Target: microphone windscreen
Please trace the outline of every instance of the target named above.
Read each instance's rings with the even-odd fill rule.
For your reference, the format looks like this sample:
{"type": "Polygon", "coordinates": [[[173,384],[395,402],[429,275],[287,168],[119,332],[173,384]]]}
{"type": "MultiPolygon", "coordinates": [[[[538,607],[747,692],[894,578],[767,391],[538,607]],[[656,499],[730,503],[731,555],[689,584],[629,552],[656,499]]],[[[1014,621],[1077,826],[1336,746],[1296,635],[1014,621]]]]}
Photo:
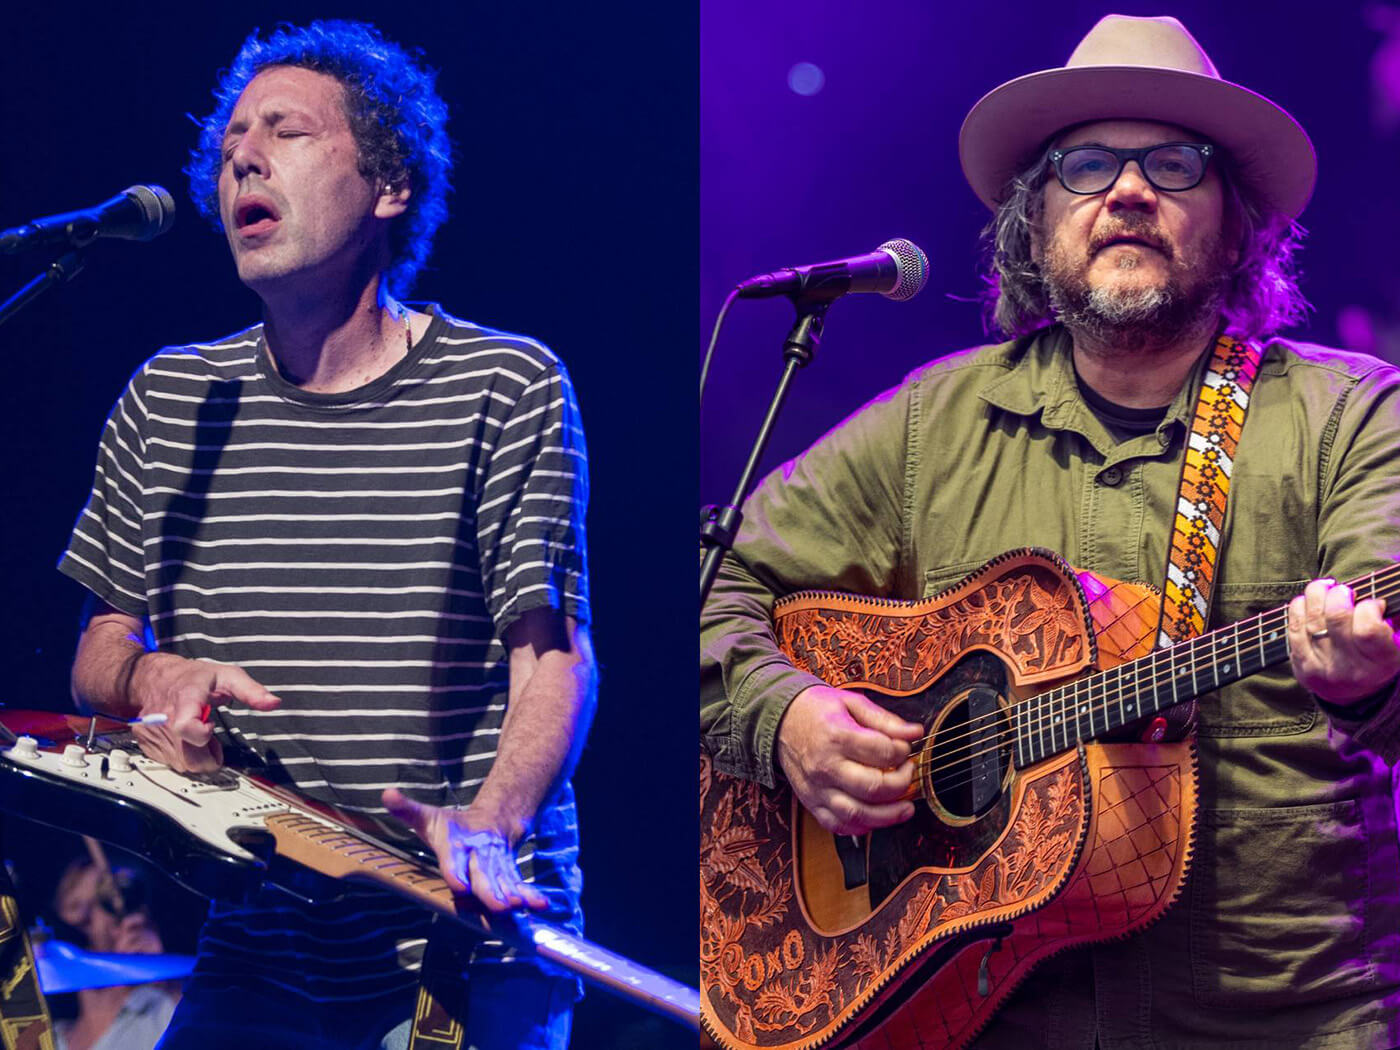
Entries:
{"type": "Polygon", "coordinates": [[[878,248],[894,256],[896,262],[897,282],[893,288],[881,294],[892,300],[899,301],[907,300],[920,292],[928,282],[928,258],[920,248],[907,239],[897,238],[881,244],[878,248]]]}
{"type": "Polygon", "coordinates": [[[126,195],[137,203],[143,213],[143,224],[141,235],[134,239],[149,240],[166,232],[173,226],[175,215],[175,205],[173,197],[166,189],[158,185],[134,185],[124,191],[126,195]]]}

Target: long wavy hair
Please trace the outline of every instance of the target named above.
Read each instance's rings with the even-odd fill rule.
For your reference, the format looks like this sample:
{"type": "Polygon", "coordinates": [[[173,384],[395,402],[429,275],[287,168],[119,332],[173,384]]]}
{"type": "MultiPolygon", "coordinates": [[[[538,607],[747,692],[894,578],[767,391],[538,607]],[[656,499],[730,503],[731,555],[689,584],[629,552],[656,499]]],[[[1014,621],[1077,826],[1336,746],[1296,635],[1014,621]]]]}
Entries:
{"type": "Polygon", "coordinates": [[[282,24],[264,40],[255,32],[246,39],[229,69],[222,73],[214,92],[215,109],[199,123],[200,136],[185,169],[197,210],[218,229],[222,229],[217,192],[224,132],[239,96],[258,73],[272,66],[297,66],[335,77],[344,87],[346,116],[357,146],[359,173],[385,187],[410,187],[407,211],[390,226],[389,291],[400,296],[406,294],[429,257],[433,236],[446,218],[452,161],[450,141],[446,133],[447,107],[435,89],[436,73],[423,64],[421,53],[411,53],[384,38],[377,28],[367,23],[327,20],[300,27],[282,24]]]}
{"type": "MultiPolygon", "coordinates": [[[[1296,222],[1269,206],[1242,179],[1223,152],[1216,157],[1225,191],[1226,229],[1236,231],[1239,260],[1231,272],[1222,308],[1227,332],[1248,339],[1264,339],[1282,328],[1302,321],[1311,307],[1299,289],[1295,257],[1306,231],[1296,222]]],[[[984,323],[988,331],[996,331],[1010,339],[1029,334],[1055,321],[1048,293],[1031,251],[1032,232],[1043,219],[1044,189],[1054,171],[1042,150],[1035,161],[1016,174],[1009,184],[1005,199],[982,232],[985,262],[983,300],[984,323]]]]}

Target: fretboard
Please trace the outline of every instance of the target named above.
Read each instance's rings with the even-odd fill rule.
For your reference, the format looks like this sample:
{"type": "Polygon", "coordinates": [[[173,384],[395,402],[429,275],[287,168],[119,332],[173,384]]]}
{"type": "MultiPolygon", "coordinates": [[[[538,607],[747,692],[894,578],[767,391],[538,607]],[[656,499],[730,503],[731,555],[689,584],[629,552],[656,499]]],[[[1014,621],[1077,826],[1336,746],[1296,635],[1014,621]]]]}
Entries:
{"type": "MultiPolygon", "coordinates": [[[[1289,659],[1286,605],[1153,652],[1141,658],[1046,691],[1019,704],[1016,731],[1016,766],[1023,767],[1101,736],[1178,703],[1188,701],[1289,659]]],[[[1357,600],[1382,598],[1390,609],[1400,608],[1400,565],[1393,565],[1349,583],[1357,600]]]]}

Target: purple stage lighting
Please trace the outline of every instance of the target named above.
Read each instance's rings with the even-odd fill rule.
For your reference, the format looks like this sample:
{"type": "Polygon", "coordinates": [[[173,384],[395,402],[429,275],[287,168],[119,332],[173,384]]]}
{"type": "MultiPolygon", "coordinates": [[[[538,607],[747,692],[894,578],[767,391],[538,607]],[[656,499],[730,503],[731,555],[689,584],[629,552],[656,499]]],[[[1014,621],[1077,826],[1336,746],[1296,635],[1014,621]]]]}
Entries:
{"type": "Polygon", "coordinates": [[[813,96],[821,91],[825,83],[825,75],[821,68],[810,62],[799,62],[792,67],[788,74],[788,85],[793,92],[802,96],[813,96]]]}

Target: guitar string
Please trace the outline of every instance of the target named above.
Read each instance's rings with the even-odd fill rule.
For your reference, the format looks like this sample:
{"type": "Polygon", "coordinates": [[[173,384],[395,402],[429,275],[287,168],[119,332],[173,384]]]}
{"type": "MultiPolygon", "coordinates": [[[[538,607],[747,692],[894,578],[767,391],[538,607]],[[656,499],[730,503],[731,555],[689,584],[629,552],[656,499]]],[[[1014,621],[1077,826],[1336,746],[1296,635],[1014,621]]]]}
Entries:
{"type": "MultiPolygon", "coordinates": [[[[1138,680],[1154,689],[1164,682],[1184,676],[1187,670],[1193,675],[1202,667],[1219,663],[1216,651],[1233,642],[1237,655],[1241,649],[1241,637],[1256,620],[1259,640],[1249,643],[1250,647],[1266,645],[1263,628],[1287,628],[1287,606],[1231,624],[1205,635],[1154,651],[1134,660],[1014,702],[1012,709],[1038,704],[1043,712],[1034,723],[1027,723],[1027,727],[1037,732],[1047,729],[1053,721],[1048,700],[1058,697],[1064,699],[1083,691],[1091,695],[1094,684],[1103,682],[1105,703],[1080,709],[1080,713],[1097,713],[1134,692],[1141,692],[1143,687],[1131,688],[1131,681],[1138,680]],[[1162,657],[1167,656],[1167,664],[1172,665],[1174,658],[1169,655],[1178,647],[1194,661],[1162,668],[1162,657]],[[1151,677],[1144,679],[1142,670],[1132,674],[1127,669],[1150,660],[1153,664],[1151,677]],[[1118,678],[1118,684],[1110,699],[1108,680],[1118,678]],[[1282,616],[1280,623],[1273,623],[1268,618],[1282,616]],[[1163,670],[1176,673],[1159,674],[1163,670]]],[[[1362,599],[1374,597],[1388,598],[1400,593],[1377,593],[1386,582],[1385,577],[1400,576],[1400,564],[1349,584],[1355,592],[1370,586],[1372,593],[1363,595],[1362,599]]],[[[1001,715],[999,711],[973,720],[1001,715]]],[[[921,746],[929,741],[926,737],[915,743],[921,746]]],[[[982,730],[974,730],[964,736],[974,735],[982,730]]],[[[952,743],[964,737],[953,737],[952,743]]]]}
{"type": "MultiPolygon", "coordinates": [[[[1219,650],[1233,643],[1237,657],[1241,650],[1243,636],[1252,630],[1258,632],[1258,639],[1247,643],[1251,650],[1265,646],[1265,629],[1287,629],[1287,605],[1222,628],[1210,634],[1178,643],[1188,660],[1177,664],[1169,655],[1177,646],[1161,649],[1135,660],[1011,704],[1013,710],[1039,704],[1038,718],[1026,724],[1026,732],[1043,736],[1058,726],[1052,715],[1051,699],[1070,700],[1082,691],[1091,698],[1094,685],[1103,683],[1102,704],[1076,705],[1067,713],[1076,714],[1076,743],[1083,739],[1077,730],[1079,721],[1096,713],[1105,712],[1126,698],[1191,674],[1193,688],[1195,675],[1204,667],[1220,665],[1219,650]],[[1151,675],[1128,672],[1124,669],[1151,660],[1151,675]],[[1201,644],[1211,638],[1212,644],[1201,644]]],[[[1009,737],[1014,737],[1018,729],[1013,725],[996,733],[991,747],[984,747],[980,741],[949,752],[946,745],[987,733],[986,728],[972,730],[940,742],[938,759],[956,759],[926,770],[930,775],[960,767],[965,759],[971,761],[1000,749],[1009,737]]],[[[1400,565],[1389,567],[1348,585],[1363,599],[1375,597],[1390,599],[1400,592],[1382,590],[1400,577],[1400,565]]],[[[927,735],[916,742],[916,760],[922,768],[928,765],[933,739],[927,735]]],[[[1002,719],[1003,712],[998,710],[968,721],[967,725],[987,719],[1002,719]]],[[[970,784],[973,779],[945,786],[952,789],[970,784]]],[[[1145,716],[1137,713],[1129,721],[1145,716]]]]}
{"type": "Polygon", "coordinates": [[[392,847],[363,832],[315,812],[289,793],[277,786],[265,787],[250,781],[240,774],[232,792],[250,806],[263,807],[271,798],[282,810],[264,815],[265,822],[269,817],[290,817],[311,824],[321,832],[349,840],[349,844],[320,841],[320,845],[343,855],[349,855],[348,849],[360,847],[373,849],[388,857],[394,863],[375,867],[378,871],[387,872],[389,868],[403,866],[418,870],[427,870],[420,862],[406,858],[392,847]]]}
{"type": "MultiPolygon", "coordinates": [[[[351,839],[353,843],[380,851],[394,861],[393,865],[380,866],[379,870],[384,871],[393,866],[403,865],[434,878],[442,878],[435,863],[414,854],[403,846],[385,841],[370,831],[359,829],[337,818],[320,814],[293,793],[279,785],[262,786],[239,775],[240,791],[246,789],[252,800],[262,802],[269,796],[285,807],[290,815],[305,820],[310,820],[320,827],[351,839]]],[[[344,846],[334,846],[329,848],[344,851],[344,846]]]]}
{"type": "MultiPolygon", "coordinates": [[[[1043,737],[1062,728],[1068,740],[1077,743],[1085,739],[1080,730],[1083,720],[1088,716],[1092,728],[1093,715],[1103,712],[1105,724],[1109,710],[1127,696],[1140,695],[1149,689],[1155,691],[1165,683],[1174,682],[1190,673],[1194,686],[1195,675],[1202,669],[1220,663],[1215,656],[1207,655],[1204,659],[1194,660],[1177,666],[1173,674],[1170,668],[1162,668],[1170,673],[1159,674],[1156,665],[1150,677],[1141,678],[1141,684],[1135,687],[1132,682],[1138,675],[1115,674],[1120,668],[1113,668],[1017,703],[1014,708],[1029,702],[1051,700],[1072,701],[1081,692],[1091,695],[1094,684],[1103,682],[1102,703],[1081,704],[1077,702],[1064,708],[1064,713],[1072,716],[1062,724],[1052,720],[1052,703],[1043,703],[1042,712],[1035,720],[1026,723],[1026,733],[1043,737]],[[1109,681],[1116,677],[1121,682],[1110,688],[1109,681]],[[1071,728],[1075,731],[1072,738],[1068,735],[1071,728]]],[[[926,769],[930,775],[954,769],[998,750],[1017,735],[1017,727],[1012,725],[996,732],[990,747],[980,746],[986,741],[978,741],[950,751],[945,748],[948,741],[942,741],[936,757],[943,764],[926,769]]],[[[918,741],[920,756],[931,755],[930,740],[927,736],[918,741]]],[[[1193,640],[1182,644],[1192,658],[1200,655],[1193,640]]],[[[1272,625],[1264,617],[1258,617],[1260,632],[1260,646],[1264,645],[1263,628],[1272,625]]],[[[984,729],[970,731],[954,739],[960,741],[988,731],[984,729]]],[[[975,720],[999,716],[1002,712],[992,712],[975,720]]],[[[1154,711],[1134,715],[1127,721],[1133,721],[1154,711]]],[[[1286,615],[1277,627],[1286,626],[1286,615]]],[[[1163,654],[1171,652],[1171,648],[1157,651],[1163,654]]],[[[946,786],[952,788],[965,785],[955,783],[946,786]]],[[[1066,748],[1056,748],[1051,754],[1058,753],[1066,748]]],[[[1242,621],[1238,626],[1247,625],[1251,621],[1242,621]]],[[[1238,636],[1234,643],[1239,646],[1238,636]]]]}
{"type": "MultiPolygon", "coordinates": [[[[1105,711],[1125,697],[1151,690],[1191,673],[1193,678],[1200,669],[1219,662],[1213,655],[1196,661],[1199,638],[1179,644],[1183,652],[1176,657],[1170,655],[1178,646],[1157,650],[1127,664],[1114,667],[1011,703],[1011,717],[1025,713],[1022,708],[1037,707],[1036,718],[1023,722],[1028,733],[1052,732],[1058,723],[1053,712],[1054,701],[1071,701],[1080,691],[1091,697],[1096,685],[1102,684],[1102,703],[1094,702],[1088,708],[1076,702],[1066,712],[1080,715],[1105,711]],[[1153,665],[1151,672],[1126,673],[1123,668],[1150,661],[1153,665]],[[1110,679],[1121,680],[1111,687],[1110,679]],[[1168,656],[1163,667],[1162,656],[1168,656]]],[[[963,734],[945,738],[937,742],[944,748],[984,732],[984,728],[974,728],[963,734]]],[[[1002,719],[1003,711],[997,710],[971,719],[964,725],[971,726],[980,721],[1002,719]]],[[[913,743],[922,750],[934,741],[929,735],[913,743]]],[[[1252,618],[1223,629],[1227,633],[1250,624],[1252,618]]],[[[1265,621],[1260,617],[1259,631],[1262,645],[1265,621]]],[[[962,755],[961,751],[945,751],[945,755],[962,755]]],[[[1239,648],[1238,636],[1233,644],[1239,648]]],[[[1130,721],[1144,715],[1133,715],[1130,721]]]]}
{"type": "MultiPolygon", "coordinates": [[[[950,751],[939,748],[936,752],[930,745],[934,742],[927,736],[918,741],[919,749],[916,755],[916,768],[919,772],[919,794],[926,797],[925,781],[938,774],[958,770],[982,757],[995,753],[1008,744],[1013,744],[1018,730],[1013,724],[994,732],[989,746],[981,746],[981,741],[950,751]],[[931,765],[938,760],[939,765],[931,765]]],[[[1086,739],[1080,730],[1085,712],[1107,711],[1114,701],[1105,685],[1104,695],[1106,699],[1102,705],[1082,709],[1076,706],[1072,713],[1081,716],[1071,720],[1064,728],[1069,745],[1077,745],[1086,739]],[[1068,736],[1071,725],[1073,729],[1073,737],[1068,736]]],[[[1029,698],[1029,701],[1042,700],[1061,692],[1067,693],[1066,700],[1084,686],[1100,678],[1106,680],[1119,668],[1112,668],[1089,679],[1083,679],[1060,688],[1029,698]]],[[[1193,679],[1200,668],[1215,664],[1216,660],[1211,658],[1184,665],[1185,670],[1179,670],[1177,674],[1163,676],[1154,674],[1149,680],[1151,688],[1155,689],[1168,679],[1183,677],[1188,669],[1193,679]]],[[[979,776],[974,773],[938,786],[944,792],[956,791],[972,784],[979,776]]],[[[1054,732],[1057,726],[1044,723],[1046,719],[1040,718],[1034,729],[1028,727],[1027,733],[1037,732],[1043,737],[1048,732],[1054,732]]],[[[1266,616],[1279,614],[1277,610],[1272,614],[1251,618],[1259,621],[1261,647],[1263,643],[1263,628],[1268,623],[1266,616]]],[[[987,729],[967,733],[957,739],[967,739],[980,733],[987,734],[987,729]]],[[[1060,753],[1069,748],[1054,747],[1053,736],[1051,755],[1060,753]]],[[[1120,692],[1119,696],[1141,691],[1129,689],[1120,692]]],[[[1185,647],[1191,647],[1199,638],[1181,644],[1185,647]]],[[[1245,626],[1251,622],[1247,620],[1231,627],[1245,626]]],[[[1170,652],[1171,648],[1156,651],[1163,654],[1170,652]]],[[[998,717],[1002,712],[992,712],[990,717],[998,717]]],[[[1146,715],[1136,715],[1130,721],[1146,715]]],[[[990,716],[979,716],[976,721],[990,716]]],[[[1286,624],[1286,612],[1282,624],[1286,624]]],[[[1017,706],[1025,702],[1018,702],[1017,706]]]]}
{"type": "MultiPolygon", "coordinates": [[[[916,757],[916,763],[921,771],[930,775],[934,773],[942,772],[961,767],[963,763],[961,758],[954,762],[944,764],[937,767],[930,767],[930,763],[934,760],[932,749],[928,745],[930,739],[926,737],[919,741],[920,749],[916,757]]],[[[993,752],[1004,746],[1007,737],[1014,736],[1016,732],[1014,727],[1007,730],[1001,731],[996,734],[996,738],[991,748],[984,748],[979,751],[975,751],[970,748],[965,748],[961,750],[969,752],[968,761],[993,752]]],[[[970,785],[976,778],[975,773],[973,776],[941,786],[942,791],[954,790],[970,785]]],[[[1271,613],[1261,615],[1252,619],[1257,619],[1262,627],[1268,622],[1267,617],[1276,616],[1280,613],[1284,613],[1286,623],[1286,609],[1284,610],[1276,610],[1271,613]]],[[[1082,742],[1084,738],[1076,731],[1074,743],[1082,742]]],[[[1251,622],[1247,620],[1231,626],[1242,626],[1251,622]]],[[[1050,754],[1060,753],[1065,748],[1058,748],[1050,754]]],[[[938,758],[945,758],[950,756],[939,753],[938,758]]],[[[1039,699],[1051,694],[1040,694],[1039,699]]],[[[920,793],[923,794],[921,777],[920,793]]],[[[1077,685],[1082,685],[1085,680],[1081,680],[1077,685]]],[[[994,712],[993,717],[1001,713],[994,712]]],[[[1161,650],[1158,652],[1166,652],[1170,650],[1161,650]]],[[[1108,672],[1103,673],[1108,675],[1113,669],[1108,672]]],[[[950,754],[959,754],[959,752],[953,752],[950,754]]],[[[1203,664],[1196,664],[1197,668],[1203,664]]],[[[1368,595],[1368,597],[1381,595],[1368,595]]],[[[1198,638],[1191,641],[1199,641],[1198,638]]],[[[1105,703],[1104,707],[1109,706],[1105,703]]],[[[1183,644],[1192,644],[1188,642],[1183,644]]],[[[1033,700],[1038,698],[1030,698],[1033,700]]]]}
{"type": "MultiPolygon", "coordinates": [[[[1148,653],[1137,659],[1015,702],[1012,708],[1039,705],[1036,721],[1026,723],[1029,730],[1039,732],[1051,728],[1055,718],[1048,699],[1070,699],[1082,691],[1091,698],[1095,684],[1103,683],[1104,705],[1079,710],[1096,713],[1131,694],[1134,679],[1140,683],[1136,691],[1148,688],[1155,690],[1163,683],[1190,673],[1192,677],[1205,665],[1219,663],[1219,651],[1232,645],[1238,657],[1246,643],[1250,649],[1268,644],[1264,630],[1286,628],[1287,606],[1234,623],[1209,634],[1148,653]],[[1136,665],[1145,665],[1151,660],[1151,675],[1145,678],[1142,670],[1135,672],[1128,670],[1136,665]],[[1172,651],[1179,648],[1191,658],[1182,662],[1172,651]],[[1251,630],[1258,632],[1257,640],[1243,641],[1251,630]],[[1282,616],[1281,622],[1272,622],[1271,617],[1282,616]],[[1115,680],[1113,693],[1109,691],[1110,681],[1115,680]]],[[[1367,585],[1378,591],[1387,581],[1384,577],[1400,575],[1400,566],[1378,571],[1373,577],[1358,581],[1352,587],[1358,591],[1367,585]]],[[[1362,597],[1387,597],[1372,592],[1362,597]]],[[[1133,719],[1143,716],[1135,713],[1133,719]]]]}
{"type": "MultiPolygon", "coordinates": [[[[1232,642],[1226,636],[1232,634],[1234,648],[1239,651],[1241,630],[1258,618],[1259,643],[1249,642],[1251,648],[1267,644],[1263,636],[1267,622],[1261,616],[1240,621],[1221,630],[1216,646],[1199,646],[1199,641],[1214,637],[1215,633],[1152,652],[1126,664],[1120,664],[1011,703],[1011,716],[1026,713],[1021,709],[1035,707],[1035,718],[1023,722],[1029,734],[1052,731],[1059,722],[1053,712],[1053,702],[1071,700],[1081,692],[1091,697],[1096,686],[1102,683],[1101,695],[1103,702],[1086,707],[1076,702],[1065,711],[1072,714],[1099,713],[1128,696],[1156,689],[1189,673],[1193,679],[1200,669],[1219,663],[1214,655],[1203,655],[1199,650],[1229,646],[1232,642]],[[1131,673],[1124,669],[1151,661],[1152,666],[1150,674],[1144,669],[1131,673]],[[1119,680],[1113,687],[1109,685],[1111,679],[1119,680]]],[[[978,728],[959,736],[951,736],[938,742],[944,747],[983,732],[978,728]]],[[[999,719],[1003,713],[999,710],[969,720],[966,725],[987,719],[999,719]]],[[[921,748],[932,741],[926,736],[915,742],[921,748]]],[[[1132,716],[1129,721],[1146,716],[1140,713],[1132,716]]]]}

